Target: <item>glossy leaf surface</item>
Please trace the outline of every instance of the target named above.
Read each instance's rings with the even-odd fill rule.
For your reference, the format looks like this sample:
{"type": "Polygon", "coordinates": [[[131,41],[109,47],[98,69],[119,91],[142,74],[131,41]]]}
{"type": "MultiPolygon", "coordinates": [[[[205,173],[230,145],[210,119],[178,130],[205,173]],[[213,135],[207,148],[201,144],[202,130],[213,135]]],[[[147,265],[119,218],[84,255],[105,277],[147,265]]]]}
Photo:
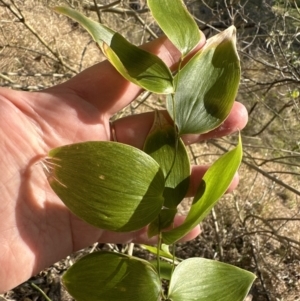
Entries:
{"type": "Polygon", "coordinates": [[[177,135],[173,126],[167,121],[162,112],[156,111],[153,125],[146,139],[144,146],[144,151],[157,161],[161,168],[166,179],[165,183],[164,198],[164,206],[167,208],[173,208],[175,209],[185,196],[189,187],[190,171],[190,162],[183,142],[177,135]]]}
{"type": "Polygon", "coordinates": [[[169,69],[160,58],[128,42],[124,37],[105,26],[90,19],[78,12],[70,8],[62,7],[56,7],[56,11],[69,17],[76,21],[87,30],[100,47],[108,59],[123,77],[139,86],[152,92],[165,94],[173,92],[173,77],[169,69]]]}
{"type": "Polygon", "coordinates": [[[204,133],[213,129],[220,125],[227,117],[230,112],[236,96],[240,79],[240,63],[236,48],[236,28],[232,26],[223,32],[209,39],[206,44],[181,70],[176,76],[174,80],[177,84],[174,99],[169,94],[167,100],[167,108],[178,128],[179,134],[204,133]]]}
{"type": "Polygon", "coordinates": [[[155,301],[159,300],[161,289],[160,280],[154,267],[148,262],[143,260],[117,253],[107,252],[97,252],[88,255],[82,258],[68,269],[63,278],[63,282],[69,293],[78,301],[114,301],[118,300],[127,301],[155,301]]]}
{"type": "Polygon", "coordinates": [[[205,218],[221,196],[225,193],[240,165],[242,157],[242,146],[240,138],[236,148],[223,155],[216,161],[215,161],[207,171],[201,181],[189,212],[183,224],[167,232],[162,233],[163,242],[167,244],[172,244],[181,238],[189,232],[205,218]]]}
{"type": "Polygon", "coordinates": [[[163,204],[164,176],[156,161],[140,150],[130,146],[115,142],[100,142],[95,141],[68,145],[54,149],[49,152],[49,157],[44,162],[48,168],[48,180],[52,188],[70,210],[76,215],[87,222],[97,227],[114,231],[131,231],[139,229],[148,224],[158,216],[163,204]]]}
{"type": "Polygon", "coordinates": [[[159,234],[162,230],[167,228],[171,226],[177,213],[177,208],[167,208],[163,207],[159,214],[157,218],[149,224],[147,233],[149,238],[159,234]]]}
{"type": "Polygon", "coordinates": [[[160,27],[166,35],[182,54],[184,56],[188,54],[198,43],[200,40],[201,35],[197,25],[193,18],[188,11],[185,6],[184,2],[181,0],[148,0],[147,2],[153,16],[160,27]]]}
{"type": "Polygon", "coordinates": [[[182,262],[176,267],[171,279],[168,299],[174,301],[243,301],[247,295],[252,283],[255,279],[255,275],[251,273],[231,265],[215,261],[202,258],[190,258],[182,262]]]}

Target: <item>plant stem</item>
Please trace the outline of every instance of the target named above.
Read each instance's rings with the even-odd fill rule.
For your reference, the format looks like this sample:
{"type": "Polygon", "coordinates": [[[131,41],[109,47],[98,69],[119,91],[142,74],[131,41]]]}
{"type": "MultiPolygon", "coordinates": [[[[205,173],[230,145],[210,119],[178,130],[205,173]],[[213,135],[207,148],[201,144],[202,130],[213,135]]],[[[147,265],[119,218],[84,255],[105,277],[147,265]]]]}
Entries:
{"type": "Polygon", "coordinates": [[[158,275],[160,278],[160,252],[162,241],[161,233],[159,233],[158,238],[157,254],[157,265],[158,275]]]}
{"type": "Polygon", "coordinates": [[[176,93],[177,87],[179,81],[179,77],[182,64],[183,60],[183,58],[181,57],[178,68],[177,72],[177,76],[175,81],[174,82],[175,89],[173,90],[175,90],[174,94],[176,93]]]}
{"type": "MultiPolygon", "coordinates": [[[[175,141],[175,151],[172,163],[170,169],[167,174],[165,178],[165,181],[167,181],[167,180],[170,175],[176,160],[178,147],[179,136],[178,133],[175,122],[174,125],[175,141]]],[[[173,120],[177,120],[175,118],[176,111],[175,113],[175,103],[174,94],[172,94],[173,111],[173,120]]]]}
{"type": "MultiPolygon", "coordinates": [[[[161,231],[158,236],[157,255],[156,253],[157,259],[157,270],[159,279],[161,279],[160,270],[160,253],[162,241],[161,231]]],[[[161,294],[162,300],[163,300],[167,299],[165,298],[163,290],[161,290],[161,294]]]]}
{"type": "Polygon", "coordinates": [[[43,297],[48,301],[52,301],[45,293],[45,292],[32,282],[30,283],[32,287],[33,287],[42,294],[43,297]]]}
{"type": "Polygon", "coordinates": [[[102,23],[102,20],[100,10],[97,4],[97,2],[98,1],[94,0],[95,9],[97,14],[99,23],[102,23]]]}
{"type": "Polygon", "coordinates": [[[172,274],[175,268],[175,244],[172,244],[172,252],[173,258],[171,259],[173,259],[172,263],[173,267],[172,274]]]}

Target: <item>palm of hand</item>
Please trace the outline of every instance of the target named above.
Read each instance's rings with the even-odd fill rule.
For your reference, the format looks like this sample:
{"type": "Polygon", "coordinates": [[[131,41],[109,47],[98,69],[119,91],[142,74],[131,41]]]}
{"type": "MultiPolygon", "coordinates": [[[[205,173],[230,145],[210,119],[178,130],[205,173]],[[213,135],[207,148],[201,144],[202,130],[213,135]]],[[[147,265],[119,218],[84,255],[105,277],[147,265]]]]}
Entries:
{"type": "Polygon", "coordinates": [[[65,103],[58,104],[59,99],[51,94],[44,93],[32,95],[28,93],[13,92],[13,99],[1,99],[0,135],[2,143],[0,149],[1,153],[6,155],[0,158],[1,171],[0,178],[1,199],[0,212],[0,263],[2,268],[0,272],[0,287],[6,287],[5,280],[17,284],[30,277],[32,273],[38,272],[42,267],[47,266],[76,249],[90,244],[101,235],[101,231],[88,226],[78,220],[66,209],[58,198],[53,193],[48,185],[40,164],[36,164],[40,158],[48,152],[53,147],[82,140],[106,139],[107,135],[103,131],[104,127],[103,123],[86,125],[75,113],[76,108],[73,108],[73,112],[67,112],[69,105],[65,103]],[[52,106],[58,106],[62,112],[54,112],[46,107],[47,103],[52,106]],[[75,233],[85,233],[80,239],[75,233]]]}
{"type": "MultiPolygon", "coordinates": [[[[52,148],[63,145],[88,140],[110,140],[109,120],[111,116],[127,105],[140,92],[139,88],[125,81],[108,63],[104,62],[85,71],[65,84],[37,93],[18,92],[5,89],[0,89],[0,154],[5,154],[0,157],[0,255],[0,293],[17,285],[39,271],[73,252],[97,241],[110,242],[146,241],[145,229],[132,233],[117,234],[97,229],[76,218],[52,191],[47,182],[39,161],[52,148]]],[[[141,148],[152,123],[153,114],[144,114],[122,119],[116,122],[117,140],[141,148]]],[[[219,136],[230,133],[242,128],[248,120],[243,106],[236,104],[225,126],[209,134],[199,137],[187,137],[191,142],[214,136],[219,136]]],[[[166,39],[161,39],[151,43],[151,51],[159,54],[169,66],[174,65],[174,60],[178,59],[178,54],[166,39]]],[[[194,182],[199,182],[199,177],[203,172],[203,168],[199,167],[193,170],[194,182]]],[[[186,238],[191,238],[198,234],[198,228],[186,238]]]]}

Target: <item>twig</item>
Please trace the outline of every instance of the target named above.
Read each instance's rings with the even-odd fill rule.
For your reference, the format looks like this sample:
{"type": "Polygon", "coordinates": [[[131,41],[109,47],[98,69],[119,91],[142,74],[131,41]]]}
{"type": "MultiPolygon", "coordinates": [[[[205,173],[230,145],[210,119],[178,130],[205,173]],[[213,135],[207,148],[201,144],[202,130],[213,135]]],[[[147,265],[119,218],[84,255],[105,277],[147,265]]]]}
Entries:
{"type": "Polygon", "coordinates": [[[98,243],[94,243],[90,251],[89,252],[89,253],[93,253],[98,246],[98,243]]]}
{"type": "Polygon", "coordinates": [[[120,14],[127,15],[134,15],[134,13],[136,13],[140,14],[149,12],[149,10],[148,9],[144,9],[138,10],[137,11],[129,9],[123,8],[106,8],[108,9],[103,9],[102,12],[108,12],[120,14]]]}
{"type": "Polygon", "coordinates": [[[221,262],[223,260],[223,256],[224,254],[222,245],[221,240],[219,228],[218,222],[215,210],[214,209],[213,207],[211,211],[214,224],[216,235],[219,247],[220,257],[221,262]]]}
{"type": "Polygon", "coordinates": [[[37,39],[58,61],[61,65],[73,72],[78,74],[77,70],[74,69],[64,62],[59,54],[52,49],[46,42],[34,29],[31,25],[27,23],[24,16],[20,10],[16,5],[14,1],[15,0],[10,0],[13,4],[14,8],[9,4],[3,1],[5,0],[0,0],[1,3],[21,22],[37,39]],[[17,12],[15,10],[16,8],[17,12]]]}
{"type": "Polygon", "coordinates": [[[268,174],[268,172],[263,171],[263,170],[256,166],[244,160],[242,160],[242,162],[251,168],[257,171],[267,178],[271,180],[281,186],[294,193],[299,196],[300,196],[300,191],[283,182],[275,177],[268,174]]]}
{"type": "Polygon", "coordinates": [[[296,9],[300,16],[300,10],[297,4],[297,2],[298,1],[294,0],[294,4],[296,9]]]}
{"type": "MultiPolygon", "coordinates": [[[[14,72],[2,72],[2,75],[9,76],[16,76],[33,77],[45,77],[62,78],[69,78],[73,77],[73,75],[69,73],[64,74],[54,73],[32,73],[14,72]]],[[[5,78],[7,77],[1,77],[4,79],[8,81],[10,81],[5,78]]],[[[13,81],[12,82],[13,84],[13,81]]]]}
{"type": "MultiPolygon", "coordinates": [[[[289,190],[299,196],[300,196],[300,191],[294,188],[280,180],[276,177],[272,176],[267,172],[256,166],[250,163],[243,159],[242,162],[243,163],[249,167],[255,170],[260,173],[267,178],[271,180],[277,184],[289,190]]],[[[226,148],[225,148],[214,141],[208,141],[212,144],[225,152],[227,151],[226,148]]]]}
{"type": "Polygon", "coordinates": [[[131,256],[133,255],[134,245],[134,243],[129,243],[128,245],[127,254],[131,256]]]}
{"type": "MultiPolygon", "coordinates": [[[[149,9],[147,8],[142,9],[138,10],[133,10],[124,8],[116,7],[122,1],[118,0],[111,3],[102,5],[98,4],[96,5],[90,4],[86,4],[85,3],[84,8],[88,10],[93,11],[101,10],[101,12],[108,12],[120,14],[133,15],[136,13],[140,14],[149,12],[149,9]]],[[[94,2],[95,4],[95,0],[93,0],[94,2]]]]}
{"type": "Polygon", "coordinates": [[[276,113],[258,132],[252,135],[254,137],[259,135],[276,119],[276,117],[279,117],[282,112],[287,108],[293,105],[293,102],[289,102],[285,104],[279,109],[278,113],[277,111],[276,113]]]}
{"type": "Polygon", "coordinates": [[[39,85],[34,86],[26,85],[15,84],[7,83],[3,83],[5,84],[0,84],[1,87],[9,87],[13,89],[21,90],[26,91],[38,91],[46,89],[50,87],[51,86],[39,85]]]}
{"type": "Polygon", "coordinates": [[[240,235],[238,235],[233,239],[237,239],[241,237],[248,236],[256,235],[258,234],[266,236],[266,237],[274,239],[282,243],[286,242],[285,241],[289,244],[294,244],[298,246],[299,247],[293,246],[293,248],[299,252],[300,250],[299,245],[300,247],[300,242],[295,240],[288,237],[277,234],[270,230],[254,230],[250,232],[246,232],[240,235]]]}
{"type": "Polygon", "coordinates": [[[134,16],[142,25],[146,30],[153,38],[157,38],[158,37],[153,31],[145,22],[139,15],[141,13],[138,11],[136,11],[132,9],[130,10],[134,16]]]}
{"type": "Polygon", "coordinates": [[[101,13],[96,1],[97,0],[93,0],[94,2],[95,9],[98,17],[99,23],[102,23],[101,13]]]}
{"type": "Polygon", "coordinates": [[[300,176],[300,173],[288,171],[268,171],[269,174],[287,174],[291,175],[300,176]]]}
{"type": "Polygon", "coordinates": [[[84,56],[86,52],[89,45],[95,41],[92,39],[86,44],[86,45],[83,50],[81,56],[79,67],[79,72],[83,71],[82,70],[82,68],[84,56]]]}
{"type": "Polygon", "coordinates": [[[261,59],[258,59],[251,55],[246,52],[242,51],[239,52],[246,56],[252,60],[261,64],[267,67],[269,67],[273,69],[278,71],[282,71],[282,69],[281,69],[276,66],[261,59]]]}
{"type": "Polygon", "coordinates": [[[145,104],[145,106],[147,106],[151,108],[152,108],[146,101],[152,94],[153,93],[149,91],[145,91],[147,92],[144,92],[140,99],[135,100],[136,103],[137,101],[137,105],[133,105],[133,104],[130,105],[131,109],[136,110],[140,105],[145,104]]]}
{"type": "Polygon", "coordinates": [[[8,77],[2,73],[0,73],[0,78],[1,78],[11,83],[13,83],[15,82],[8,77]]]}
{"type": "Polygon", "coordinates": [[[279,217],[275,218],[271,218],[265,219],[270,222],[275,221],[285,221],[287,222],[292,221],[300,221],[300,218],[292,218],[282,217],[279,217]]]}
{"type": "MultiPolygon", "coordinates": [[[[121,0],[117,0],[113,2],[108,4],[102,5],[96,5],[99,6],[100,9],[105,9],[116,6],[117,5],[121,2],[121,0]]],[[[91,10],[93,11],[97,9],[92,5],[94,4],[84,4],[83,7],[85,9],[91,10]]]]}
{"type": "Polygon", "coordinates": [[[255,249],[253,242],[250,242],[250,243],[252,254],[253,259],[254,259],[257,271],[257,274],[261,284],[264,290],[267,301],[271,301],[270,297],[269,296],[267,288],[265,284],[263,273],[261,271],[259,267],[259,265],[255,249]]]}
{"type": "Polygon", "coordinates": [[[280,160],[287,159],[300,159],[300,156],[298,155],[292,155],[288,156],[282,156],[269,159],[258,158],[254,158],[263,162],[260,163],[256,165],[261,166],[268,163],[273,162],[279,163],[287,165],[296,166],[300,167],[300,165],[294,163],[290,163],[282,161],[280,160]]]}
{"type": "Polygon", "coordinates": [[[42,294],[43,297],[48,301],[53,301],[45,294],[46,293],[42,290],[36,285],[32,282],[31,283],[32,288],[33,287],[42,294]]]}
{"type": "Polygon", "coordinates": [[[248,144],[243,144],[243,147],[255,148],[257,149],[268,150],[275,151],[279,151],[283,153],[288,153],[295,156],[300,156],[300,152],[298,152],[291,150],[270,147],[264,146],[259,146],[248,144]]]}
{"type": "Polygon", "coordinates": [[[21,46],[6,44],[5,45],[1,45],[0,47],[3,48],[7,47],[10,48],[14,48],[23,50],[33,52],[31,53],[35,53],[41,56],[43,56],[54,61],[55,62],[57,62],[56,58],[53,58],[53,57],[39,51],[25,47],[21,46]]]}

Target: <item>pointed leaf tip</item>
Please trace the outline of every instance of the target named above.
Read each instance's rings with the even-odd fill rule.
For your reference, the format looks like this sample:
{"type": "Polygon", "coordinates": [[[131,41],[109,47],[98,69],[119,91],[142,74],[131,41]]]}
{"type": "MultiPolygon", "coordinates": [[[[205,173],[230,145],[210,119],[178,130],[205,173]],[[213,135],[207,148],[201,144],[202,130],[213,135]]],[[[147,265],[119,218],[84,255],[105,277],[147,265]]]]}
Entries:
{"type": "Polygon", "coordinates": [[[88,18],[79,12],[70,8],[64,7],[56,7],[55,11],[71,18],[79,23],[82,27],[86,29],[101,49],[109,61],[124,78],[133,83],[145,89],[155,93],[165,94],[174,92],[173,83],[173,77],[171,71],[159,57],[148,52],[128,42],[125,38],[104,25],[94,21],[88,18]]]}
{"type": "Polygon", "coordinates": [[[175,46],[182,54],[183,57],[187,55],[198,43],[201,37],[201,34],[195,21],[191,14],[188,11],[183,1],[181,0],[148,0],[148,5],[154,18],[158,24],[165,34],[175,46]]]}
{"type": "Polygon", "coordinates": [[[233,178],[237,171],[242,159],[242,144],[239,136],[239,143],[235,148],[221,156],[216,162],[214,162],[206,172],[199,186],[191,207],[189,212],[184,222],[179,226],[171,230],[162,233],[163,242],[167,244],[171,244],[177,241],[189,232],[204,219],[219,199],[227,190],[233,178]]]}
{"type": "Polygon", "coordinates": [[[240,63],[236,47],[236,42],[235,27],[231,26],[230,28],[219,34],[209,39],[206,44],[180,71],[175,77],[174,82],[177,82],[176,92],[174,97],[167,95],[167,109],[177,125],[180,135],[185,134],[198,134],[207,132],[217,127],[226,119],[230,112],[238,90],[240,79],[240,63]]]}
{"type": "Polygon", "coordinates": [[[215,47],[224,43],[228,42],[232,44],[232,51],[233,49],[235,55],[238,59],[239,61],[239,57],[236,46],[236,27],[233,25],[230,26],[230,27],[216,35],[207,40],[207,42],[201,51],[205,51],[205,49],[208,49],[212,47],[215,47]]]}

